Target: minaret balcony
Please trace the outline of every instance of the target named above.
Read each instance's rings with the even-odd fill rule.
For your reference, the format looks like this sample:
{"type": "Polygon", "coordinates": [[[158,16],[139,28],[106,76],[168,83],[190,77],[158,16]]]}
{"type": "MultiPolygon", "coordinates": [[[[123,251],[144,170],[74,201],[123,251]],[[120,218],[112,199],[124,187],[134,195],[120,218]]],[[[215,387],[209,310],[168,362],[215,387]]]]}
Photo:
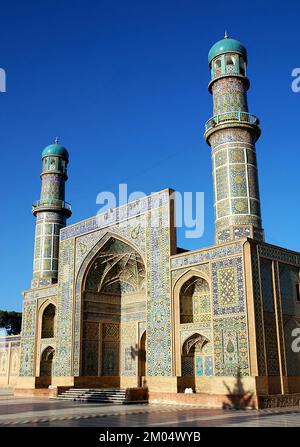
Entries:
{"type": "Polygon", "coordinates": [[[46,200],[38,200],[33,203],[32,208],[32,213],[35,215],[37,212],[42,211],[62,211],[69,217],[72,213],[72,211],[71,204],[65,201],[57,199],[48,199],[46,200]]]}
{"type": "Polygon", "coordinates": [[[257,139],[260,136],[259,119],[254,115],[247,112],[239,111],[231,111],[229,112],[225,112],[214,116],[207,121],[205,125],[205,136],[206,140],[214,131],[227,127],[249,127],[255,129],[257,139]]]}

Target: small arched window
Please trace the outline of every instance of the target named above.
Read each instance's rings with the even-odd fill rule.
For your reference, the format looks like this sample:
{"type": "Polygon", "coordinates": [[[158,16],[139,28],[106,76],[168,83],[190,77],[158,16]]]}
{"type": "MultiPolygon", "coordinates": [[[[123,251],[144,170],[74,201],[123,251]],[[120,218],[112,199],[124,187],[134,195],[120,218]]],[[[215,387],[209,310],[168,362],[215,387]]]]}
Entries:
{"type": "Polygon", "coordinates": [[[226,55],[225,62],[226,62],[226,66],[230,65],[234,65],[235,63],[235,57],[231,55],[226,55]]]}
{"type": "Polygon", "coordinates": [[[220,76],[221,74],[221,68],[222,64],[221,59],[218,59],[214,61],[214,68],[215,76],[220,76]]]}
{"type": "Polygon", "coordinates": [[[235,56],[231,55],[226,55],[225,57],[226,73],[230,73],[234,72],[235,68],[236,59],[235,56]]]}
{"type": "Polygon", "coordinates": [[[55,312],[56,310],[54,305],[53,304],[49,304],[46,308],[43,313],[42,322],[42,327],[41,338],[52,338],[54,337],[55,327],[55,312]]]}

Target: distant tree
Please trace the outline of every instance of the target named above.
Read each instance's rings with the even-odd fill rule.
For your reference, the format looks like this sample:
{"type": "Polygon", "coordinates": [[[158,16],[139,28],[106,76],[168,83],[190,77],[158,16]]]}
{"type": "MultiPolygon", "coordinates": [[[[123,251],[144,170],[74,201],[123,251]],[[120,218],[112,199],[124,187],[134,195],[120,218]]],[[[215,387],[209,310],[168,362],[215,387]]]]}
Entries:
{"type": "Polygon", "coordinates": [[[13,335],[20,334],[21,330],[21,326],[22,314],[21,312],[10,311],[6,311],[0,310],[0,328],[5,328],[7,332],[8,335],[13,335]]]}

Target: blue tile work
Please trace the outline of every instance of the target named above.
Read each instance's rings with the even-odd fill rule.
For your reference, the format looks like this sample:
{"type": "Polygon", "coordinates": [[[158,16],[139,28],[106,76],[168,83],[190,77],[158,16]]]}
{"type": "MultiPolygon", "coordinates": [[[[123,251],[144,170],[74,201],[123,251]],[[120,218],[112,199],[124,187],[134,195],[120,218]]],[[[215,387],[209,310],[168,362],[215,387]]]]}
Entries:
{"type": "Polygon", "coordinates": [[[46,287],[39,289],[32,289],[30,290],[25,292],[25,299],[37,299],[44,298],[57,295],[57,284],[56,284],[48,287],[46,287]]]}
{"type": "Polygon", "coordinates": [[[300,305],[297,300],[296,285],[299,281],[299,267],[289,265],[283,263],[279,263],[280,288],[282,299],[282,310],[283,314],[290,315],[295,315],[299,316],[300,312],[300,305]]]}
{"type": "Polygon", "coordinates": [[[212,376],[213,374],[213,363],[212,356],[197,356],[195,360],[195,375],[198,376],[212,376]]]}
{"type": "Polygon", "coordinates": [[[213,361],[212,356],[207,356],[203,359],[205,359],[204,366],[204,372],[205,376],[212,376],[213,374],[213,361]]]}
{"type": "Polygon", "coordinates": [[[170,276],[169,266],[170,252],[170,215],[168,206],[158,210],[154,210],[148,215],[149,223],[148,227],[147,250],[147,280],[148,284],[147,291],[147,371],[149,376],[169,376],[173,374],[172,365],[172,342],[170,276]],[[151,225],[151,220],[156,223],[156,225],[151,225]]]}
{"type": "Polygon", "coordinates": [[[74,262],[74,239],[63,241],[60,244],[60,259],[58,285],[57,327],[57,348],[54,359],[54,376],[71,376],[73,372],[71,361],[72,355],[72,339],[73,333],[72,329],[73,313],[73,288],[74,280],[73,276],[74,262]]]}
{"type": "Polygon", "coordinates": [[[20,366],[20,377],[29,377],[35,375],[34,368],[35,365],[34,360],[35,338],[36,332],[36,324],[37,300],[27,300],[23,302],[22,334],[21,343],[20,366]]]}
{"type": "Polygon", "coordinates": [[[253,295],[255,314],[255,327],[256,331],[257,353],[257,362],[259,375],[264,376],[266,375],[266,364],[265,351],[264,326],[263,319],[262,302],[261,291],[259,277],[259,262],[257,252],[257,247],[252,245],[251,248],[251,257],[253,276],[252,275],[253,283],[253,295]]]}
{"type": "Polygon", "coordinates": [[[245,310],[245,296],[244,287],[243,270],[242,257],[238,257],[234,258],[230,258],[212,263],[212,279],[213,301],[213,309],[214,315],[221,315],[243,313],[245,310]]]}
{"type": "Polygon", "coordinates": [[[169,199],[170,190],[165,190],[160,192],[114,209],[100,214],[87,220],[68,226],[61,230],[60,234],[61,240],[74,237],[99,229],[105,228],[109,226],[114,225],[134,217],[138,217],[143,214],[153,209],[156,209],[167,204],[169,199]]]}
{"type": "Polygon", "coordinates": [[[261,244],[259,245],[258,246],[258,252],[260,256],[274,259],[288,263],[292,265],[295,265],[300,266],[300,254],[278,247],[273,246],[268,244],[261,244]]]}
{"type": "Polygon", "coordinates": [[[260,267],[261,283],[262,295],[264,318],[265,347],[266,351],[267,367],[268,375],[275,376],[279,376],[279,355],[277,343],[277,333],[274,300],[272,270],[272,261],[268,259],[260,258],[260,267]]]}
{"type": "MultiPolygon", "coordinates": [[[[69,301],[68,309],[58,315],[59,326],[58,349],[59,366],[57,363],[55,371],[56,375],[71,375],[71,371],[77,377],[80,373],[80,344],[81,322],[81,294],[84,277],[88,267],[103,245],[113,236],[131,244],[141,254],[147,267],[148,276],[147,337],[147,345],[148,359],[147,363],[148,375],[172,375],[171,305],[169,275],[170,241],[170,226],[169,189],[155,195],[152,200],[143,200],[137,209],[144,214],[139,215],[134,207],[131,208],[132,218],[125,222],[111,225],[84,235],[87,226],[79,224],[74,231],[61,239],[61,255],[63,259],[60,265],[59,280],[59,300],[66,306],[69,301]],[[72,332],[74,337],[73,354],[73,369],[70,365],[71,347],[72,332]],[[74,325],[72,328],[72,307],[74,303],[74,325]],[[82,235],[75,239],[71,234],[82,235]],[[73,288],[75,288],[75,296],[73,304],[73,288]],[[151,341],[150,332],[153,336],[151,341]],[[153,351],[153,356],[149,353],[153,351]]],[[[139,313],[134,316],[143,322],[147,316],[143,313],[139,313]]],[[[122,324],[130,321],[132,317],[124,315],[122,319],[122,324]]],[[[125,360],[125,345],[121,356],[123,367],[125,360]]]]}
{"type": "Polygon", "coordinates": [[[237,254],[241,254],[243,249],[242,243],[236,242],[238,243],[233,243],[219,247],[212,247],[204,250],[200,250],[196,252],[187,253],[177,256],[171,258],[171,267],[172,269],[199,264],[215,259],[221,258],[237,254]]]}
{"type": "MultiPolygon", "coordinates": [[[[126,227],[109,227],[109,231],[105,230],[100,230],[90,234],[80,237],[76,242],[76,250],[75,261],[76,269],[75,273],[76,277],[75,292],[74,337],[73,369],[75,377],[80,374],[80,355],[81,321],[82,297],[82,287],[85,275],[89,267],[91,262],[98,253],[101,248],[107,244],[112,237],[120,237],[126,242],[131,244],[141,256],[145,255],[143,248],[145,247],[145,242],[141,243],[140,239],[145,239],[146,232],[141,230],[137,238],[132,239],[132,232],[133,228],[136,228],[136,221],[133,225],[129,220],[126,227]],[[83,257],[81,249],[83,243],[87,249],[86,249],[83,257]]],[[[140,312],[132,316],[122,315],[121,322],[129,322],[132,318],[136,319],[145,320],[145,312],[140,312]]],[[[123,351],[120,356],[123,358],[123,351]]],[[[144,220],[144,217],[139,218],[144,220]]]]}
{"type": "Polygon", "coordinates": [[[248,342],[248,336],[247,325],[245,316],[233,316],[216,320],[216,317],[213,324],[214,330],[214,350],[215,372],[215,376],[235,376],[238,372],[243,376],[249,375],[248,342]]]}

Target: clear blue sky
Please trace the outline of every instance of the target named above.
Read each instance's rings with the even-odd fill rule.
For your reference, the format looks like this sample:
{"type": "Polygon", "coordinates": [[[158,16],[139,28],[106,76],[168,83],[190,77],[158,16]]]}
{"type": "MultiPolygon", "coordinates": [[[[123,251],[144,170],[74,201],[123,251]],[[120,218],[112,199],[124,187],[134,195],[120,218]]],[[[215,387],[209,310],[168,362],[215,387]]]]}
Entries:
{"type": "Polygon", "coordinates": [[[70,152],[69,180],[67,186],[67,200],[73,204],[73,214],[70,223],[92,216],[97,213],[96,194],[104,190],[116,191],[120,182],[127,182],[130,191],[140,190],[148,193],[170,187],[180,191],[205,191],[205,233],[201,239],[184,241],[180,231],[178,245],[192,249],[211,245],[213,241],[213,205],[210,151],[203,138],[203,125],[212,113],[212,100],[207,88],[209,77],[207,54],[211,44],[223,37],[225,27],[231,36],[242,41],[248,49],[249,61],[248,72],[251,82],[248,98],[251,112],[259,116],[263,134],[257,145],[263,224],[268,242],[300,251],[299,229],[300,95],[291,91],[291,70],[300,66],[299,1],[204,2],[197,0],[100,0],[96,1],[62,0],[7,0],[1,2],[0,27],[0,66],[7,72],[7,92],[0,94],[0,137],[2,164],[1,181],[2,202],[1,213],[1,267],[0,308],[21,310],[21,290],[29,288],[32,270],[34,233],[34,219],[31,213],[31,203],[40,197],[41,150],[57,136],[70,152]]]}

